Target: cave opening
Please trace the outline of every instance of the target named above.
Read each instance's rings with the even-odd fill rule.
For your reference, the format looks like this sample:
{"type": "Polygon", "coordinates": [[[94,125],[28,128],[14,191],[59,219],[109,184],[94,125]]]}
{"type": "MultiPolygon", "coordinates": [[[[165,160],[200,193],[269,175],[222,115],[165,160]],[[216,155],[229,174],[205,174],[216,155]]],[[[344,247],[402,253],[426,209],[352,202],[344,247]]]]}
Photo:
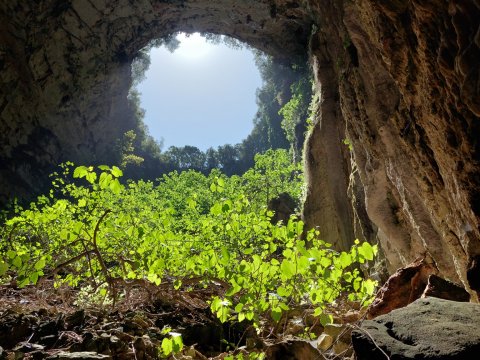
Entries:
{"type": "Polygon", "coordinates": [[[262,80],[255,59],[266,55],[230,38],[207,36],[197,33],[190,34],[180,33],[175,36],[171,44],[153,48],[141,52],[143,57],[135,60],[132,65],[133,85],[131,91],[139,91],[141,106],[145,111],[143,120],[151,136],[162,145],[163,151],[173,147],[195,146],[202,151],[228,144],[237,144],[246,138],[252,131],[254,117],[257,111],[256,90],[262,86],[262,80]],[[150,64],[146,70],[146,62],[150,64]]]}
{"type": "Polygon", "coordinates": [[[214,168],[218,168],[228,175],[241,174],[253,166],[255,155],[271,149],[288,149],[296,162],[300,160],[309,120],[312,115],[313,82],[310,65],[304,57],[285,60],[268,54],[232,37],[210,33],[191,33],[178,32],[152,41],[138,52],[131,65],[132,82],[128,97],[130,108],[130,123],[137,138],[134,145],[144,163],[127,166],[126,176],[133,179],[152,179],[174,170],[181,171],[191,169],[207,174],[214,168]]]}

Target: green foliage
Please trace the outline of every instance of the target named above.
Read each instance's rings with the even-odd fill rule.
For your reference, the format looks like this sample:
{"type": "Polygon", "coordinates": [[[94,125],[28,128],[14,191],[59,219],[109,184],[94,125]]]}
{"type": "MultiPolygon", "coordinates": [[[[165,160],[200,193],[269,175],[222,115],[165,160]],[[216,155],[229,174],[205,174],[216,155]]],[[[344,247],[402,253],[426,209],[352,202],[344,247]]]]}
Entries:
{"type": "Polygon", "coordinates": [[[121,163],[120,165],[123,170],[130,164],[139,166],[144,160],[143,158],[139,156],[134,154],[135,149],[134,142],[136,138],[136,133],[132,130],[128,130],[130,131],[125,132],[123,141],[121,145],[121,163]]]}
{"type": "Polygon", "coordinates": [[[224,360],[262,360],[266,358],[266,357],[265,353],[261,352],[262,353],[254,352],[249,352],[248,354],[238,353],[240,354],[233,355],[229,355],[225,357],[224,356],[224,360]]]}
{"type": "Polygon", "coordinates": [[[255,163],[254,167],[248,170],[242,177],[248,199],[253,203],[257,203],[265,205],[272,199],[283,193],[288,193],[295,199],[300,199],[302,191],[303,177],[302,169],[299,163],[293,163],[287,150],[282,149],[276,150],[269,150],[262,154],[255,155],[255,163]]]}
{"type": "MultiPolygon", "coordinates": [[[[278,193],[288,192],[293,198],[300,195],[301,179],[298,168],[289,161],[286,149],[257,155],[255,167],[243,176],[228,177],[215,169],[209,176],[193,171],[165,175],[157,184],[141,181],[121,184],[122,169],[114,166],[80,166],[71,171],[73,164],[67,164],[54,176],[52,192],[5,221],[0,235],[3,240],[0,250],[0,279],[4,282],[15,280],[20,287],[35,283],[46,276],[53,277],[57,285],[64,284],[83,287],[85,301],[114,303],[120,297],[116,284],[120,281],[143,279],[158,285],[166,280],[179,289],[184,280],[201,277],[204,283],[217,282],[228,284],[226,294],[211,298],[210,307],[220,320],[250,321],[257,327],[263,317],[279,322],[283,313],[300,303],[310,302],[323,323],[331,321],[330,317],[323,314],[326,305],[342,295],[348,294],[349,300],[369,303],[377,283],[363,277],[357,266],[372,260],[377,248],[367,243],[356,243],[349,252],[337,252],[319,238],[314,230],[304,233],[304,224],[293,216],[286,224],[272,224],[273,213],[265,207],[268,199],[278,193]]],[[[163,355],[181,350],[181,340],[174,336],[162,342],[163,355]]]]}
{"type": "Polygon", "coordinates": [[[318,107],[319,100],[319,96],[317,92],[313,92],[311,100],[308,109],[308,117],[306,121],[307,123],[306,132],[311,132],[316,122],[318,107]]]}
{"type": "Polygon", "coordinates": [[[343,144],[347,146],[349,150],[349,151],[353,151],[353,146],[351,142],[348,138],[344,138],[346,139],[343,139],[343,144]]]}
{"type": "Polygon", "coordinates": [[[192,169],[192,170],[201,171],[205,169],[206,158],[206,154],[200,150],[196,147],[186,145],[188,146],[180,147],[172,146],[163,154],[163,158],[175,169],[181,171],[192,169]]]}
{"type": "Polygon", "coordinates": [[[171,355],[174,355],[182,351],[184,346],[182,337],[180,333],[172,332],[170,328],[166,328],[162,332],[165,336],[167,333],[170,337],[165,337],[162,341],[160,348],[161,355],[166,358],[171,355]]]}
{"type": "Polygon", "coordinates": [[[304,97],[302,93],[296,92],[292,86],[293,94],[290,100],[279,110],[279,114],[283,117],[282,123],[282,127],[285,131],[287,139],[293,145],[295,138],[295,127],[298,122],[302,121],[302,117],[304,110],[302,106],[304,102],[304,97]]]}

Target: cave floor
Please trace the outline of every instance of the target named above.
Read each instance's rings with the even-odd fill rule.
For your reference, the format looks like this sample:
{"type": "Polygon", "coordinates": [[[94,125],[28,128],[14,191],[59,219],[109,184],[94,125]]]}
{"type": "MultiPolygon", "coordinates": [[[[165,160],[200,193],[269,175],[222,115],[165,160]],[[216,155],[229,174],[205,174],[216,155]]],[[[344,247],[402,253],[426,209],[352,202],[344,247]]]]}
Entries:
{"type": "MultiPolygon", "coordinates": [[[[263,331],[257,332],[249,323],[227,322],[223,324],[210,312],[208,301],[212,295],[220,295],[225,291],[220,283],[207,286],[194,285],[177,291],[170,282],[155,286],[147,282],[138,282],[133,286],[118,285],[116,290],[124,295],[114,304],[84,289],[65,286],[55,287],[53,281],[47,280],[36,285],[18,289],[11,285],[0,285],[0,359],[152,359],[165,358],[162,353],[162,342],[165,337],[171,339],[177,332],[182,335],[183,349],[169,359],[223,359],[228,356],[249,359],[252,353],[264,353],[267,359],[280,359],[291,350],[299,353],[292,358],[310,358],[305,352],[314,354],[312,358],[319,358],[314,342],[301,339],[299,332],[304,331],[305,326],[298,326],[304,313],[295,310],[287,320],[275,325],[262,322],[263,331]]],[[[323,330],[319,324],[315,332],[319,334],[323,330]]]]}

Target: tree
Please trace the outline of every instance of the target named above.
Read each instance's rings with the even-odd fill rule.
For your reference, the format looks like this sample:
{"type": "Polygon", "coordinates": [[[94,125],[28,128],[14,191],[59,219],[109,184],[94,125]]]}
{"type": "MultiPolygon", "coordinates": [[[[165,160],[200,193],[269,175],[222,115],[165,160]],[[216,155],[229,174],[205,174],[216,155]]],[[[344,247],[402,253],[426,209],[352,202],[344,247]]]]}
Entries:
{"type": "Polygon", "coordinates": [[[226,144],[218,147],[217,152],[218,163],[219,167],[225,174],[229,176],[237,173],[237,165],[240,159],[240,150],[239,152],[240,145],[232,145],[226,144]]]}
{"type": "Polygon", "coordinates": [[[191,169],[199,171],[204,171],[206,162],[206,154],[196,147],[187,145],[188,146],[181,147],[171,146],[164,154],[164,159],[175,168],[181,171],[191,169]]]}

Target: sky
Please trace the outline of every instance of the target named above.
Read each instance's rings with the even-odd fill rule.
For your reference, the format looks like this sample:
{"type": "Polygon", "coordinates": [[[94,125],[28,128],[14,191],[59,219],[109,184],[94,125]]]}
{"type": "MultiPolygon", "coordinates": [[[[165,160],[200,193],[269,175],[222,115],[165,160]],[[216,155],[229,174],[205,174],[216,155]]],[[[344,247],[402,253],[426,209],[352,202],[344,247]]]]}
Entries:
{"type": "Polygon", "coordinates": [[[208,44],[198,33],[185,37],[184,33],[177,36],[181,43],[179,47],[173,54],[164,48],[153,48],[150,53],[151,65],[146,74],[146,79],[136,87],[141,94],[141,107],[146,110],[144,122],[148,126],[150,134],[159,141],[163,138],[164,143],[163,152],[170,146],[178,146],[191,145],[203,150],[221,145],[239,143],[248,136],[253,127],[253,119],[257,109],[255,93],[262,83],[258,69],[255,65],[253,52],[245,49],[235,50],[223,45],[208,44]]]}

